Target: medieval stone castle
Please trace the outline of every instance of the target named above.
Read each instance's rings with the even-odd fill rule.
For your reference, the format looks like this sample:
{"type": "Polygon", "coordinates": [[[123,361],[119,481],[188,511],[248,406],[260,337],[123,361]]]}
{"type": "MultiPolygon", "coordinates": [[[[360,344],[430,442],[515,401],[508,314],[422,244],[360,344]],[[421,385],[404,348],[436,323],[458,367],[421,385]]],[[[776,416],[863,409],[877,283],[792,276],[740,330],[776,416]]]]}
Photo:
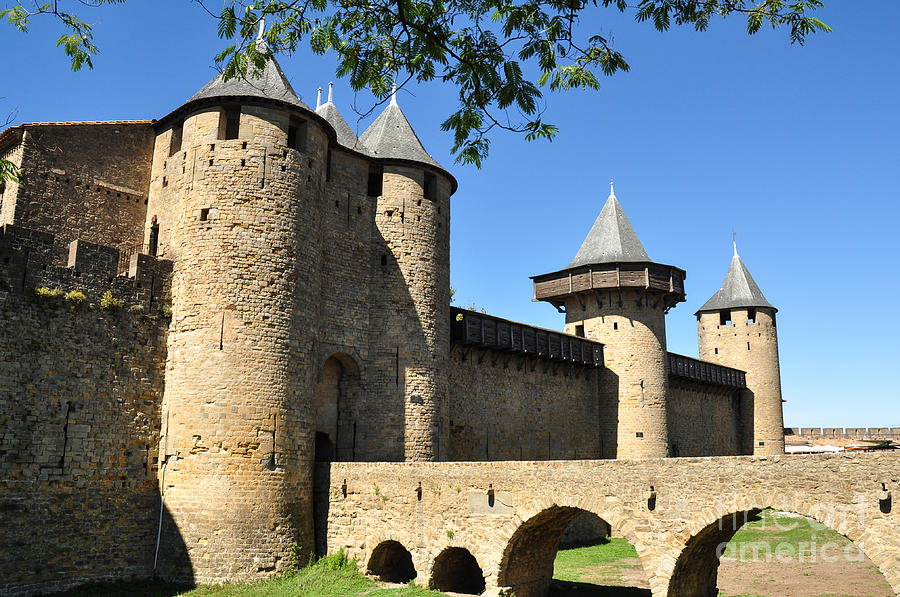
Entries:
{"type": "Polygon", "coordinates": [[[735,250],[723,287],[697,312],[701,360],[666,352],[665,314],[685,298],[683,270],[648,257],[613,191],[571,263],[534,278],[534,297],[566,313],[564,334],[449,306],[449,223],[456,180],[427,153],[394,99],[358,139],[330,99],[313,109],[302,103],[272,57],[261,72],[226,81],[219,75],[174,112],[154,121],[23,124],[0,133],[0,155],[19,166],[23,180],[0,188],[0,484],[0,594],[28,594],[89,581],[157,575],[171,580],[214,581],[251,578],[286,569],[294,545],[307,554],[321,542],[316,461],[533,461],[781,454],[784,444],[775,308],[767,301],[735,250]]]}

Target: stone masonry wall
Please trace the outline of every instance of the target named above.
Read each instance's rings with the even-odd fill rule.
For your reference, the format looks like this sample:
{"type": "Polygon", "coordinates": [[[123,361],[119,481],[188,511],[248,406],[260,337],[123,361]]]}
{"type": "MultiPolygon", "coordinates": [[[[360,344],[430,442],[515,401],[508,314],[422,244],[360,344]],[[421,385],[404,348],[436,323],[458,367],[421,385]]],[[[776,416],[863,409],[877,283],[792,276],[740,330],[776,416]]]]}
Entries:
{"type": "Polygon", "coordinates": [[[169,337],[160,449],[165,463],[163,490],[172,518],[182,531],[187,550],[167,549],[161,567],[165,578],[209,582],[262,576],[287,569],[293,544],[308,554],[313,548],[312,479],[315,367],[315,331],[319,312],[321,257],[321,202],[324,191],[327,136],[320,128],[310,127],[304,153],[287,147],[287,115],[281,108],[242,106],[240,138],[218,140],[217,108],[186,118],[181,149],[171,156],[164,140],[172,131],[163,131],[156,147],[167,157],[156,157],[151,189],[153,205],[169,205],[169,213],[160,223],[168,228],[166,254],[174,255],[172,325],[169,337]],[[169,193],[166,201],[155,202],[162,193],[169,193]],[[246,138],[245,127],[253,131],[253,138],[246,138]]]}
{"type": "Polygon", "coordinates": [[[659,298],[642,291],[628,289],[623,291],[595,292],[593,296],[582,299],[576,297],[567,301],[565,333],[576,334],[576,326],[582,325],[585,337],[603,343],[606,368],[601,376],[600,389],[602,400],[617,401],[618,423],[615,435],[616,457],[623,458],[663,457],[668,453],[667,409],[666,404],[668,388],[665,318],[659,298]]]}
{"type": "MultiPolygon", "coordinates": [[[[19,183],[12,181],[8,181],[4,185],[0,185],[0,225],[9,224],[13,223],[15,210],[16,198],[19,192],[19,183]]],[[[21,140],[8,149],[0,153],[0,159],[9,161],[18,168],[21,168],[24,146],[21,140]]]]}
{"type": "Polygon", "coordinates": [[[695,456],[730,456],[752,453],[752,399],[742,391],[733,388],[670,377],[668,403],[669,438],[672,456],[682,457],[695,456]]]}
{"type": "Polygon", "coordinates": [[[25,126],[24,147],[22,159],[23,184],[18,187],[14,217],[4,221],[55,235],[54,261],[58,264],[65,264],[69,242],[78,239],[121,249],[138,246],[142,241],[154,134],[149,122],[140,123],[33,125],[25,126]]]}
{"type": "Polygon", "coordinates": [[[900,454],[867,454],[535,462],[421,463],[333,463],[330,468],[330,510],[320,523],[327,535],[329,553],[342,548],[366,566],[374,549],[384,541],[395,540],[411,552],[417,583],[427,585],[432,578],[436,557],[450,547],[463,548],[472,554],[482,570],[490,593],[509,586],[520,597],[540,596],[550,579],[556,546],[568,522],[583,511],[593,512],[611,525],[613,535],[627,538],[635,547],[655,597],[692,597],[714,593],[708,578],[700,575],[708,557],[716,558],[716,543],[703,550],[686,550],[702,532],[714,529],[731,515],[769,507],[809,516],[848,537],[872,560],[895,591],[900,595],[900,510],[879,500],[882,483],[886,483],[895,503],[900,486],[900,454]],[[678,567],[678,584],[672,577],[678,567]]]}
{"type": "Polygon", "coordinates": [[[602,411],[597,388],[601,370],[504,353],[455,346],[451,351],[448,414],[450,425],[450,447],[445,459],[453,461],[540,460],[600,458],[603,453],[603,446],[615,438],[602,436],[602,418],[616,416],[615,412],[602,411]]]}
{"type": "Polygon", "coordinates": [[[336,447],[335,457],[341,460],[372,460],[378,452],[369,448],[379,442],[378,427],[369,425],[374,414],[375,419],[385,406],[380,401],[381,395],[366,391],[373,368],[369,361],[370,297],[373,271],[376,266],[373,256],[372,239],[374,234],[375,198],[367,196],[368,162],[362,158],[331,147],[330,171],[320,209],[323,244],[317,344],[316,375],[321,383],[329,357],[333,356],[342,364],[342,378],[334,404],[328,406],[338,413],[337,430],[328,438],[336,447]]]}
{"type": "Polygon", "coordinates": [[[365,449],[377,460],[427,460],[440,458],[442,437],[446,436],[447,424],[443,414],[446,401],[449,351],[449,247],[450,181],[438,175],[436,196],[430,200],[424,197],[424,170],[417,168],[387,164],[384,168],[382,195],[377,198],[372,254],[375,263],[371,290],[369,371],[366,390],[379,401],[381,407],[368,418],[366,432],[360,434],[360,441],[366,443],[365,449]]]}
{"type": "Polygon", "coordinates": [[[74,257],[77,267],[59,268],[49,264],[53,237],[8,225],[0,232],[0,368],[0,529],[0,595],[25,595],[94,581],[151,577],[160,506],[156,477],[159,431],[168,320],[155,305],[168,303],[168,265],[148,258],[135,262],[133,277],[115,277],[116,250],[82,242],[74,257]],[[64,292],[80,289],[87,299],[80,306],[59,296],[33,295],[37,286],[64,292]],[[118,309],[102,309],[99,298],[108,289],[124,304],[118,309]]]}
{"type": "Polygon", "coordinates": [[[784,452],[784,445],[781,382],[775,314],[773,310],[760,308],[756,310],[756,322],[749,322],[747,309],[732,309],[730,313],[731,323],[722,326],[719,312],[702,313],[698,319],[699,353],[701,359],[746,371],[747,389],[753,393],[754,411],[754,454],[776,454],[784,452]]]}

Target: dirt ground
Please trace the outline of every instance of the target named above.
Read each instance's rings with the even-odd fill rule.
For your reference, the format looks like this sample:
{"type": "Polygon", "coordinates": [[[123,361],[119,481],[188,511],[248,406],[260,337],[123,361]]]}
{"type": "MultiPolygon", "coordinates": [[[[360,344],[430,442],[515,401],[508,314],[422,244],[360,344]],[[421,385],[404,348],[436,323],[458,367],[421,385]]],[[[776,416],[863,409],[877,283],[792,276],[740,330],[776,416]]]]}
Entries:
{"type": "Polygon", "coordinates": [[[849,562],[845,561],[808,563],[794,562],[740,562],[733,560],[723,560],[720,565],[718,586],[722,595],[738,595],[747,593],[754,595],[796,597],[813,597],[825,595],[834,595],[858,597],[894,597],[894,593],[884,578],[870,562],[849,562]]]}
{"type": "MultiPolygon", "coordinates": [[[[721,596],[749,595],[765,597],[819,597],[827,595],[837,597],[895,597],[886,581],[870,562],[821,562],[815,563],[742,561],[723,559],[719,569],[719,587],[721,596]]],[[[596,566],[582,569],[585,582],[571,582],[555,581],[550,594],[554,597],[650,597],[649,587],[638,559],[618,560],[616,566],[596,566]],[[621,564],[637,566],[633,568],[623,568],[621,564]]]]}

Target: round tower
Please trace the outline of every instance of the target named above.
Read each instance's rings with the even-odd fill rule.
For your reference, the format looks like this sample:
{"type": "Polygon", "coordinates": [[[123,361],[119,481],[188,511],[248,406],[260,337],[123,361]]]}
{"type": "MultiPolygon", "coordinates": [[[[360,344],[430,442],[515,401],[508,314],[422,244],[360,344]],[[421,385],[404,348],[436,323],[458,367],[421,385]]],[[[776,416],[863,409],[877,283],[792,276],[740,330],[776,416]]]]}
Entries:
{"type": "Polygon", "coordinates": [[[776,321],[776,308],[768,302],[739,256],[735,245],[733,258],[722,286],[696,313],[698,321],[699,353],[701,359],[745,371],[747,387],[753,398],[753,454],[763,455],[784,453],[784,436],[782,399],[776,321]]]}
{"type": "Polygon", "coordinates": [[[668,379],[665,325],[665,313],[684,298],[684,270],[652,262],[630,224],[610,185],[611,194],[571,264],[565,269],[533,278],[535,299],[547,301],[566,313],[566,332],[604,343],[604,370],[601,374],[600,389],[603,399],[616,403],[615,452],[605,448],[604,456],[622,458],[645,458],[668,456],[667,405],[668,379]]]}
{"type": "Polygon", "coordinates": [[[389,426],[397,424],[403,440],[387,447],[382,459],[415,461],[440,459],[442,438],[448,433],[444,405],[448,389],[450,304],[449,251],[450,197],[455,188],[455,181],[425,150],[396,101],[396,89],[389,104],[358,140],[372,158],[368,194],[376,199],[376,208],[373,252],[375,276],[372,289],[373,310],[379,314],[371,324],[371,358],[380,378],[374,385],[384,393],[384,404],[392,410],[389,426]]]}
{"type": "Polygon", "coordinates": [[[173,260],[172,305],[173,317],[169,333],[160,453],[160,485],[170,522],[163,525],[163,535],[178,533],[188,552],[174,554],[164,542],[159,554],[159,571],[165,578],[210,582],[254,577],[288,568],[294,544],[307,553],[313,548],[312,482],[313,418],[309,392],[314,382],[311,365],[316,325],[321,243],[317,208],[324,189],[329,136],[320,121],[298,98],[271,56],[262,72],[224,81],[221,75],[159,123],[147,216],[157,221],[159,253],[173,260]]]}

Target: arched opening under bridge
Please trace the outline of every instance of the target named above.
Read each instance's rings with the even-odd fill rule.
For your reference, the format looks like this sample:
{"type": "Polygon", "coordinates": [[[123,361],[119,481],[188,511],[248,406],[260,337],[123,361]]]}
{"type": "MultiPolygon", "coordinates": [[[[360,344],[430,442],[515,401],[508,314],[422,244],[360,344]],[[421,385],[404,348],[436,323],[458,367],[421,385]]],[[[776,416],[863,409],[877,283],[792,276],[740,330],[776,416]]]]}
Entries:
{"type": "Polygon", "coordinates": [[[416,578],[417,574],[413,564],[410,552],[399,542],[392,540],[387,540],[378,544],[370,557],[365,573],[376,577],[381,581],[398,583],[407,583],[416,578]]]}
{"type": "Polygon", "coordinates": [[[431,577],[430,588],[439,591],[480,595],[485,589],[486,585],[483,572],[476,559],[467,549],[459,547],[447,547],[435,558],[431,577]]]}
{"type": "Polygon", "coordinates": [[[611,528],[612,536],[608,535],[609,524],[600,517],[579,508],[551,506],[524,522],[512,536],[503,554],[498,581],[499,586],[509,588],[518,597],[543,597],[547,595],[579,595],[585,597],[650,597],[649,585],[637,552],[627,539],[616,535],[616,528],[611,528]],[[568,539],[561,550],[560,545],[564,535],[568,539]]]}
{"type": "MultiPolygon", "coordinates": [[[[819,521],[796,513],[764,509],[750,509],[725,516],[708,525],[689,539],[678,559],[669,584],[669,597],[707,597],[720,594],[787,595],[794,597],[808,597],[827,594],[873,597],[892,597],[894,593],[884,576],[855,543],[819,521]]],[[[827,522],[831,513],[823,512],[822,519],[827,522]]]]}

